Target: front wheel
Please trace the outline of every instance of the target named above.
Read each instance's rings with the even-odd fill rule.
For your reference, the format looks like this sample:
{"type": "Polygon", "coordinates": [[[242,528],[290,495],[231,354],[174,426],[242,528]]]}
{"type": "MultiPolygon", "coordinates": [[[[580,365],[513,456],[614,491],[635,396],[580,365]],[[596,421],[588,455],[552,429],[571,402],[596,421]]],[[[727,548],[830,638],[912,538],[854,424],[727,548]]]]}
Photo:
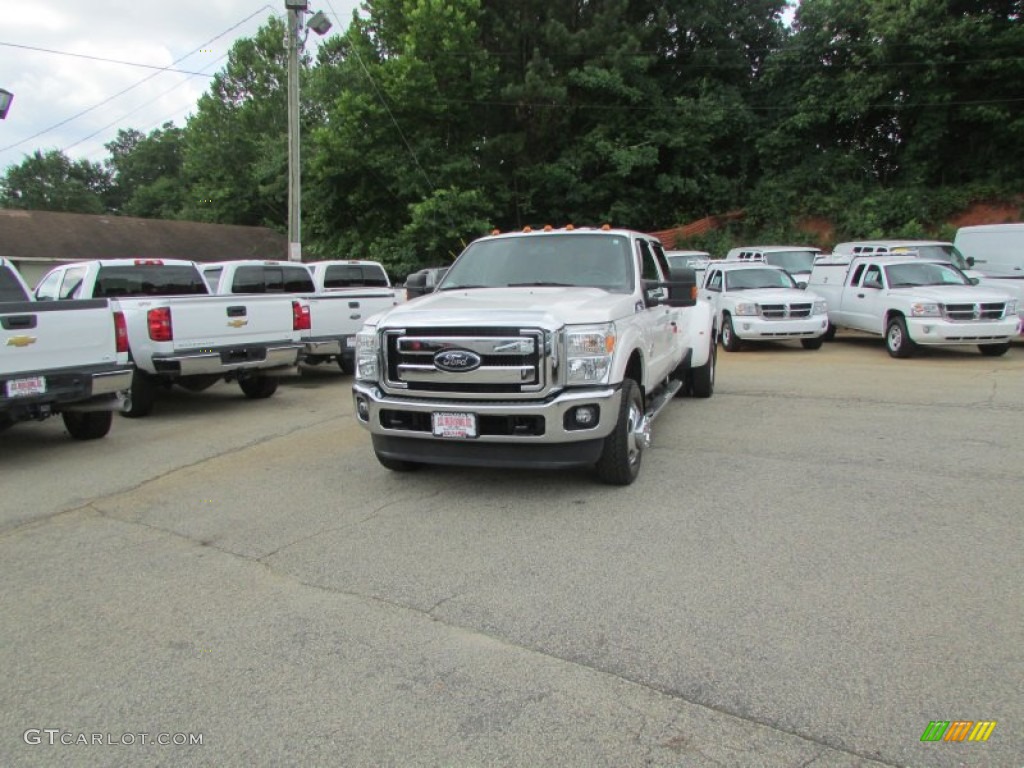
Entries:
{"type": "Polygon", "coordinates": [[[80,440],[90,440],[102,438],[107,435],[111,428],[113,417],[112,411],[96,411],[94,412],[66,412],[62,413],[63,422],[69,434],[74,438],[80,440]]]}
{"type": "Polygon", "coordinates": [[[829,320],[825,334],[821,337],[823,341],[830,341],[834,339],[838,329],[829,320]]]}
{"type": "Polygon", "coordinates": [[[735,333],[731,317],[730,315],[724,315],[721,337],[723,346],[726,351],[733,352],[739,351],[741,347],[741,340],[735,333]]]}
{"type": "Polygon", "coordinates": [[[913,354],[914,344],[908,333],[905,320],[902,316],[896,315],[889,320],[886,331],[886,343],[889,354],[895,358],[908,358],[913,354]]]}
{"type": "Polygon", "coordinates": [[[1009,342],[998,344],[989,344],[979,345],[979,350],[982,355],[987,356],[996,357],[1004,355],[1009,351],[1010,346],[1009,342]]]}
{"type": "Polygon", "coordinates": [[[823,337],[819,337],[815,338],[809,338],[801,339],[801,344],[804,349],[811,350],[817,350],[821,348],[824,341],[823,337]]]}
{"type": "Polygon", "coordinates": [[[246,397],[250,399],[265,399],[270,397],[276,392],[279,382],[276,377],[264,376],[255,376],[237,380],[240,388],[246,397]]]}
{"type": "Polygon", "coordinates": [[[602,482],[612,485],[628,485],[634,482],[639,473],[643,450],[649,438],[648,427],[645,420],[642,399],[639,387],[632,379],[625,379],[622,384],[619,414],[613,432],[605,438],[601,456],[596,465],[597,476],[602,482]]]}

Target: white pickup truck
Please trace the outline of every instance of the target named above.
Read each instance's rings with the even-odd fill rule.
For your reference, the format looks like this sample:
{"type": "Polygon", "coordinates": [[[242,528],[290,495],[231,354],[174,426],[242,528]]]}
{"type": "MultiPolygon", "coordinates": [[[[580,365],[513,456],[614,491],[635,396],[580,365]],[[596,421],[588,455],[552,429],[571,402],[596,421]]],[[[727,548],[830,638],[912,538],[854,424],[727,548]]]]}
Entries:
{"type": "Polygon", "coordinates": [[[245,260],[204,264],[200,268],[213,293],[224,295],[286,293],[300,299],[309,306],[310,327],[303,335],[302,361],[313,366],[334,358],[343,372],[354,372],[354,338],[366,318],[397,303],[395,293],[383,268],[379,263],[368,261],[325,261],[306,264],[284,261],[245,260]]]}
{"type": "Polygon", "coordinates": [[[643,452],[651,443],[651,423],[677,393],[710,398],[715,383],[716,331],[710,304],[698,299],[692,271],[672,275],[660,241],[648,235],[621,229],[547,229],[494,235],[474,240],[455,261],[435,292],[371,318],[358,335],[353,393],[357,420],[370,432],[376,457],[384,467],[401,472],[426,464],[554,468],[592,465],[604,483],[630,485],[639,474],[643,452]]]}
{"type": "Polygon", "coordinates": [[[1017,300],[1009,294],[993,288],[982,286],[943,259],[929,259],[912,256],[856,256],[851,259],[829,258],[818,260],[812,271],[809,287],[827,300],[830,326],[848,328],[884,336],[889,354],[898,358],[910,357],[916,345],[977,345],[983,355],[1002,356],[1008,351],[1010,339],[1019,333],[1020,320],[1017,314],[1017,300]]]}
{"type": "Polygon", "coordinates": [[[743,342],[799,340],[805,349],[814,350],[821,348],[828,325],[826,301],[815,293],[799,288],[792,277],[785,269],[756,261],[716,261],[709,266],[704,277],[702,296],[713,305],[722,344],[728,352],[740,351],[743,342]]]}
{"type": "Polygon", "coordinates": [[[34,302],[28,287],[8,259],[0,259],[0,431],[19,421],[41,420],[60,413],[70,436],[84,440],[100,438],[110,432],[112,413],[125,408],[132,377],[123,314],[114,312],[105,300],[64,302],[56,305],[34,302]]]}
{"type": "Polygon", "coordinates": [[[278,374],[294,366],[302,346],[301,336],[309,327],[309,310],[304,302],[284,296],[211,296],[195,264],[189,261],[152,259],[93,260],[63,265],[47,273],[35,289],[39,301],[79,298],[104,298],[124,314],[131,357],[136,367],[127,416],[140,417],[150,413],[159,389],[176,384],[191,391],[201,391],[221,380],[236,381],[247,398],[260,399],[272,396],[278,387],[278,374]]]}

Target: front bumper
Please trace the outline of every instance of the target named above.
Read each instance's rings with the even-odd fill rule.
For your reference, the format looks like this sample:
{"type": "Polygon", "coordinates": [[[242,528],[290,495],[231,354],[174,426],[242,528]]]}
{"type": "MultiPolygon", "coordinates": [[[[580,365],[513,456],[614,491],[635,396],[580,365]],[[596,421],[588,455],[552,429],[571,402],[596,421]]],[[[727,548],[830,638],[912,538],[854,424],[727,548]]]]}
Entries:
{"type": "Polygon", "coordinates": [[[734,331],[742,340],[768,340],[814,338],[823,335],[827,329],[828,321],[827,315],[813,315],[808,318],[773,320],[752,316],[735,316],[732,319],[734,331]]]}
{"type": "Polygon", "coordinates": [[[272,345],[255,345],[195,352],[185,352],[166,355],[153,355],[152,362],[155,373],[176,376],[226,374],[233,371],[251,369],[263,370],[295,366],[303,345],[289,342],[272,345]]]}
{"type": "Polygon", "coordinates": [[[533,401],[456,401],[448,399],[401,398],[387,395],[372,383],[358,382],[352,387],[357,420],[372,433],[376,452],[391,458],[428,463],[476,466],[521,466],[554,467],[593,464],[599,457],[603,441],[616,427],[622,390],[617,386],[580,390],[565,390],[545,400],[533,401]],[[435,437],[432,427],[434,413],[473,413],[478,427],[478,436],[470,438],[435,437]],[[573,415],[579,406],[596,407],[596,418],[583,429],[575,425],[573,415]]]}
{"type": "Polygon", "coordinates": [[[908,332],[912,340],[919,345],[993,344],[1007,342],[1019,336],[1021,321],[1019,315],[1000,320],[951,322],[942,318],[906,318],[908,332]]]}

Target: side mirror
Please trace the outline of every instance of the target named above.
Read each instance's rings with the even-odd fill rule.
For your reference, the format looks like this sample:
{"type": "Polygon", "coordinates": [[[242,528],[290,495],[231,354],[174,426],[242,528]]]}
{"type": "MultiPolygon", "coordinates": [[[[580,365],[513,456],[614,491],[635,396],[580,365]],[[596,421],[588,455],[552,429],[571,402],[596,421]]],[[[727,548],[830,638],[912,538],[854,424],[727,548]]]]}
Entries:
{"type": "Polygon", "coordinates": [[[805,290],[808,286],[808,282],[801,281],[796,283],[796,287],[801,290],[805,290]]]}
{"type": "Polygon", "coordinates": [[[696,305],[698,292],[696,272],[693,268],[680,268],[671,270],[670,277],[670,282],[662,284],[667,288],[668,292],[667,300],[665,302],[668,306],[679,308],[691,307],[696,305]]]}
{"type": "Polygon", "coordinates": [[[968,278],[970,284],[973,285],[979,285],[980,283],[980,279],[976,277],[972,277],[968,278]]]}
{"type": "Polygon", "coordinates": [[[976,263],[976,259],[972,256],[968,256],[970,257],[966,257],[966,263],[968,267],[974,267],[976,263]]]}
{"type": "Polygon", "coordinates": [[[426,282],[427,274],[422,272],[413,274],[408,276],[405,285],[409,297],[419,296],[426,293],[426,282]]]}

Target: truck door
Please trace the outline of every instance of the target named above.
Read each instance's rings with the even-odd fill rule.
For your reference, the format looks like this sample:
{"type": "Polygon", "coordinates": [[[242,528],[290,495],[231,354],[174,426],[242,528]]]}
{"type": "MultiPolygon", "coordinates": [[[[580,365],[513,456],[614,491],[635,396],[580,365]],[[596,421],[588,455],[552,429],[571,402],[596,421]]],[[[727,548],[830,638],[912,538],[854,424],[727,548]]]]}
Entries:
{"type": "MultiPolygon", "coordinates": [[[[671,357],[673,348],[673,309],[666,304],[652,305],[648,303],[645,309],[637,313],[646,341],[647,368],[649,373],[648,380],[651,384],[657,383],[667,376],[673,366],[671,357]]],[[[646,296],[649,283],[662,283],[667,280],[668,269],[663,270],[656,257],[651,244],[643,239],[637,239],[637,245],[641,268],[642,290],[646,296]]],[[[656,289],[660,291],[667,297],[667,288],[656,289]]]]}
{"type": "Polygon", "coordinates": [[[852,328],[881,334],[882,317],[884,313],[880,306],[883,301],[884,287],[881,266],[873,263],[864,263],[855,270],[843,292],[842,307],[846,325],[852,328]]]}
{"type": "Polygon", "coordinates": [[[713,268],[708,271],[702,291],[703,298],[711,304],[717,323],[717,327],[721,328],[722,323],[721,312],[721,302],[723,279],[723,274],[721,269],[713,268]]]}

